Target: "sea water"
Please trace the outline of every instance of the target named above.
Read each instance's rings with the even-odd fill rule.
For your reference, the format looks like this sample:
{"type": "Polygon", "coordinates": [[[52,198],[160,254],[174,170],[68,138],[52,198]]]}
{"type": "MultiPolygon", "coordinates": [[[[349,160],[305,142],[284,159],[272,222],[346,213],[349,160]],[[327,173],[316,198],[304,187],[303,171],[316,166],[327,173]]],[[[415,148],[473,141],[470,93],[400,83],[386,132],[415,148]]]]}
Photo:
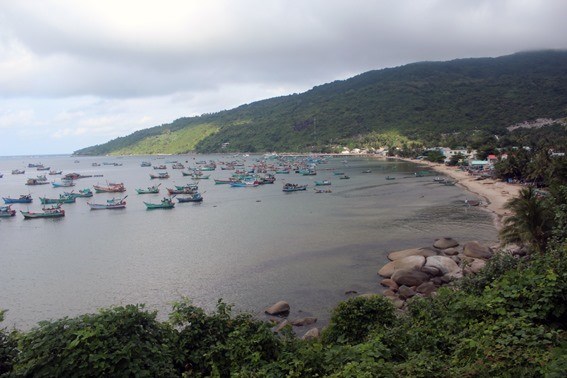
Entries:
{"type": "MultiPolygon", "coordinates": [[[[211,312],[219,299],[234,305],[235,311],[246,311],[261,316],[265,308],[279,300],[286,300],[291,306],[291,318],[310,315],[317,317],[319,326],[328,321],[330,311],[339,301],[347,299],[346,291],[381,292],[377,270],[385,263],[389,252],[408,248],[430,246],[435,238],[449,236],[462,242],[472,240],[488,243],[498,239],[491,215],[481,209],[464,206],[464,199],[472,197],[457,186],[445,186],[434,181],[435,174],[420,176],[414,173],[423,169],[412,163],[363,157],[329,157],[327,163],[317,166],[317,176],[278,175],[275,183],[252,188],[233,188],[228,185],[215,185],[213,178],[228,178],[234,171],[213,170],[209,180],[199,180],[199,189],[205,200],[201,203],[177,203],[172,210],[146,210],[143,201],[158,202],[166,195],[166,188],[194,182],[171,168],[171,160],[195,168],[199,160],[242,161],[249,167],[262,156],[200,155],[176,156],[98,157],[46,156],[0,158],[0,197],[32,193],[33,204],[14,204],[13,209],[41,211],[39,196],[55,198],[61,193],[116,182],[123,182],[127,191],[121,194],[100,193],[91,198],[78,198],[76,203],[63,205],[67,215],[63,218],[25,220],[19,212],[13,218],[0,218],[0,308],[8,310],[4,325],[27,330],[39,321],[94,312],[103,307],[143,303],[165,320],[173,302],[186,297],[211,312]],[[54,188],[50,185],[25,186],[25,180],[48,172],[26,167],[30,163],[41,163],[54,169],[94,176],[77,180],[74,188],[54,188]],[[127,195],[127,208],[120,210],[90,210],[87,201],[101,203],[118,195],[127,195]],[[149,175],[156,170],[139,166],[142,161],[168,165],[170,179],[153,181],[149,175]],[[309,185],[307,191],[288,193],[281,192],[285,182],[309,185]],[[331,180],[332,185],[318,188],[330,189],[333,193],[314,193],[314,180],[331,180]],[[137,195],[135,189],[160,184],[160,194],[137,195]],[[10,175],[12,169],[26,169],[25,175],[10,175]],[[342,171],[351,179],[342,179],[332,173],[342,171]]],[[[50,180],[59,180],[60,176],[46,176],[50,180]]]]}

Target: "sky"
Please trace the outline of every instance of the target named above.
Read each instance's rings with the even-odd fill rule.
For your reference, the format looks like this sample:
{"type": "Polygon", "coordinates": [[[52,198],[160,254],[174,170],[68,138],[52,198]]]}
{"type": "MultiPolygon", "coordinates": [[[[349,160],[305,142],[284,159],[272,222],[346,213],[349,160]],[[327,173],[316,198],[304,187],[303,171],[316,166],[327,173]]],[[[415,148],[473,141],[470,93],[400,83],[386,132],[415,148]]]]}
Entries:
{"type": "Polygon", "coordinates": [[[65,154],[143,129],[172,122],[176,119],[225,110],[266,98],[304,92],[315,86],[352,77],[363,72],[421,61],[440,61],[473,57],[495,57],[528,50],[567,48],[567,0],[212,0],[79,0],[0,0],[0,156],[18,155],[65,154]]]}

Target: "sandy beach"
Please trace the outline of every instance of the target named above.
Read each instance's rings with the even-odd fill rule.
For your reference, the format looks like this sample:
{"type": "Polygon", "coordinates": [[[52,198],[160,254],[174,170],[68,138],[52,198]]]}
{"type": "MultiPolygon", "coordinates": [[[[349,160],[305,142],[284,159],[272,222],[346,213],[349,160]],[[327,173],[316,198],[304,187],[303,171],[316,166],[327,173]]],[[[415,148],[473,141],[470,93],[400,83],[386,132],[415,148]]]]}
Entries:
{"type": "Polygon", "coordinates": [[[431,163],[431,162],[400,158],[402,160],[415,163],[432,168],[440,174],[453,178],[457,183],[457,185],[463,188],[472,194],[471,199],[478,199],[482,201],[481,207],[486,209],[494,215],[495,225],[498,230],[502,227],[502,218],[510,214],[504,208],[504,204],[510,199],[517,196],[522,186],[517,184],[509,184],[504,182],[491,179],[478,180],[473,176],[455,167],[450,167],[443,164],[431,163]]]}

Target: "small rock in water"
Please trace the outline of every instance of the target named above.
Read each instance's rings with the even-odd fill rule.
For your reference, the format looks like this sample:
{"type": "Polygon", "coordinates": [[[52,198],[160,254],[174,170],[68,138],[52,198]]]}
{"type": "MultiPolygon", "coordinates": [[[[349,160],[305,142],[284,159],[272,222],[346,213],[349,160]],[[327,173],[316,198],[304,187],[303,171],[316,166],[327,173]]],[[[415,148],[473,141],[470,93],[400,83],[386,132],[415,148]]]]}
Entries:
{"type": "Polygon", "coordinates": [[[279,301],[265,310],[266,313],[270,315],[280,315],[284,314],[289,313],[290,309],[290,307],[288,303],[284,301],[279,301]]]}

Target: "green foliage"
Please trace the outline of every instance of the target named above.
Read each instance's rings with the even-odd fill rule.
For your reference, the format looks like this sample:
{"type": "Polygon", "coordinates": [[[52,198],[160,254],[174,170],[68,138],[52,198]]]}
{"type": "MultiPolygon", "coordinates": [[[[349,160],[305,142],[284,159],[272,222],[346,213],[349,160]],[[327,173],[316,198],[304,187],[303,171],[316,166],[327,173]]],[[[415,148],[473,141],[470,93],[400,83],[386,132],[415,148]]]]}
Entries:
{"type": "MultiPolygon", "coordinates": [[[[376,136],[392,132],[410,140],[436,145],[444,138],[449,144],[461,145],[470,133],[469,147],[480,148],[485,153],[492,152],[496,146],[494,134],[507,135],[506,126],[542,117],[557,119],[567,116],[567,76],[565,72],[567,64],[567,51],[541,51],[515,54],[498,58],[464,59],[445,62],[425,62],[410,64],[400,67],[367,72],[349,79],[318,86],[304,93],[274,98],[243,105],[231,110],[189,118],[180,118],[172,123],[140,131],[104,144],[75,151],[76,154],[106,154],[135,149],[141,153],[149,153],[149,146],[157,146],[161,142],[150,143],[147,151],[139,141],[182,129],[208,125],[216,132],[196,138],[196,152],[319,151],[339,143],[354,141],[369,136],[370,142],[376,136]]],[[[389,147],[406,142],[401,139],[385,144],[389,147]]]]}
{"type": "Polygon", "coordinates": [[[171,347],[173,334],[168,325],[156,321],[156,313],[144,312],[142,306],[127,305],[129,306],[102,310],[97,314],[83,315],[75,318],[41,322],[37,327],[22,335],[19,341],[19,353],[13,370],[16,376],[52,377],[76,376],[107,376],[168,377],[177,375],[174,366],[174,351],[171,347]]]}
{"type": "MultiPolygon", "coordinates": [[[[14,360],[17,354],[16,343],[17,332],[7,333],[5,329],[1,328],[0,331],[0,376],[4,376],[2,375],[8,373],[12,370],[14,360]]],[[[4,319],[4,317],[6,310],[0,310],[0,324],[4,319]]]]}
{"type": "Polygon", "coordinates": [[[202,309],[191,304],[188,299],[174,304],[173,311],[170,315],[170,322],[178,331],[177,347],[181,354],[181,363],[186,373],[201,376],[229,376],[237,371],[254,370],[271,361],[277,357],[280,342],[271,331],[267,324],[253,318],[248,314],[240,314],[231,318],[231,307],[219,300],[216,312],[208,315],[202,309]]]}
{"type": "Polygon", "coordinates": [[[340,303],[333,311],[330,324],[323,334],[323,339],[328,343],[350,344],[362,342],[373,331],[381,330],[392,325],[395,321],[394,307],[389,299],[377,295],[371,296],[359,296],[340,303]]]}

